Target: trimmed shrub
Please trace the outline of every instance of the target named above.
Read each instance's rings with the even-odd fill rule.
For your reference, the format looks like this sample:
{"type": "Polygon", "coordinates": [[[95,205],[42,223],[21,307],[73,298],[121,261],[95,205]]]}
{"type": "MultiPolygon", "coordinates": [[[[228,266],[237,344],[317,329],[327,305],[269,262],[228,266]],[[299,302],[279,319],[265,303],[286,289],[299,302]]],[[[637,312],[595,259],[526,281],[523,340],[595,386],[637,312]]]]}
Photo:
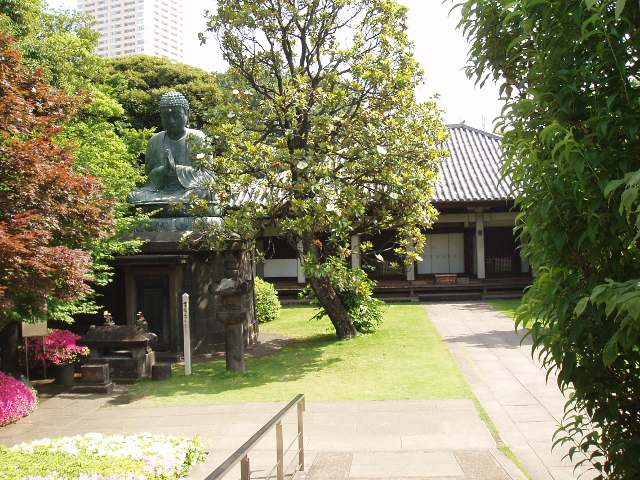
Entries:
{"type": "Polygon", "coordinates": [[[272,321],[276,319],[280,316],[281,306],[276,289],[274,288],[273,284],[269,283],[258,277],[255,277],[255,288],[256,308],[257,318],[260,323],[272,321]]]}
{"type": "Polygon", "coordinates": [[[21,382],[12,377],[0,372],[0,427],[12,423],[29,414],[36,408],[37,402],[36,393],[21,382]]]}

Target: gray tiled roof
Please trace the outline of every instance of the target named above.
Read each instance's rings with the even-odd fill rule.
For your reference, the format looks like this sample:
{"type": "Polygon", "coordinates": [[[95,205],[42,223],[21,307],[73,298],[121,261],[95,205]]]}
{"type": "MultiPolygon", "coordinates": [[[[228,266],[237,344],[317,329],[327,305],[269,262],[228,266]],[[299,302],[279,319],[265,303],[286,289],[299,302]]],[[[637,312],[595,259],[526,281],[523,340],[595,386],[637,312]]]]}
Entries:
{"type": "Polygon", "coordinates": [[[450,137],[444,148],[450,152],[450,156],[443,160],[435,197],[432,201],[436,203],[491,201],[502,201],[509,197],[509,180],[501,182],[500,165],[500,148],[502,137],[498,135],[490,133],[462,124],[447,125],[450,137]]]}

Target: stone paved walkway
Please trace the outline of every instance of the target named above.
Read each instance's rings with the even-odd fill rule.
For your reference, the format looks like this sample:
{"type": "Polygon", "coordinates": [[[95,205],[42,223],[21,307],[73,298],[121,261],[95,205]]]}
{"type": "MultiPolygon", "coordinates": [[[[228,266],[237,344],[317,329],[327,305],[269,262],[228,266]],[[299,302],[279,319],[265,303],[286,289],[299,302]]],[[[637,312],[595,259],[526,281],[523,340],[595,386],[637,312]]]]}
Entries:
{"type": "MultiPolygon", "coordinates": [[[[552,374],[546,382],[546,372],[531,354],[531,342],[528,336],[522,343],[523,331],[515,333],[513,321],[485,303],[434,304],[425,304],[425,310],[459,364],[476,395],[499,431],[502,441],[509,446],[530,476],[535,480],[566,480],[578,478],[587,468],[581,468],[574,472],[573,464],[563,457],[567,450],[559,447],[552,451],[552,436],[561,421],[566,400],[560,391],[552,374]]],[[[579,478],[586,480],[594,478],[593,472],[587,472],[579,478]]]]}

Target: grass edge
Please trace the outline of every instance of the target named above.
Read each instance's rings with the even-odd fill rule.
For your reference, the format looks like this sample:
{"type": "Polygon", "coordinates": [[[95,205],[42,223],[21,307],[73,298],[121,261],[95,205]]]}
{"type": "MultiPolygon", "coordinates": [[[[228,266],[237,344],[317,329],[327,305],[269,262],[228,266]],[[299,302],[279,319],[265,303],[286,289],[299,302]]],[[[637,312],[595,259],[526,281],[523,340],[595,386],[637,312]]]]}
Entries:
{"type": "Polygon", "coordinates": [[[475,394],[472,395],[472,400],[481,420],[483,421],[496,441],[498,449],[519,469],[528,480],[533,480],[531,476],[526,471],[513,452],[502,440],[500,436],[497,428],[475,394]]]}

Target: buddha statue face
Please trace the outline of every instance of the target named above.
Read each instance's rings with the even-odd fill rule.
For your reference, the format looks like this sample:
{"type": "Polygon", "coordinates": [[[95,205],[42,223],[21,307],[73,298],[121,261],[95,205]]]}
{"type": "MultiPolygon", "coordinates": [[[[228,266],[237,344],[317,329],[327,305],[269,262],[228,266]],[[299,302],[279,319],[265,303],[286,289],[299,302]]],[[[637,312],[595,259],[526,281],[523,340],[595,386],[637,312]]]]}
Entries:
{"type": "Polygon", "coordinates": [[[186,131],[186,127],[188,123],[188,114],[182,106],[168,106],[166,107],[161,107],[160,112],[163,126],[169,136],[173,138],[180,138],[186,131]]]}

